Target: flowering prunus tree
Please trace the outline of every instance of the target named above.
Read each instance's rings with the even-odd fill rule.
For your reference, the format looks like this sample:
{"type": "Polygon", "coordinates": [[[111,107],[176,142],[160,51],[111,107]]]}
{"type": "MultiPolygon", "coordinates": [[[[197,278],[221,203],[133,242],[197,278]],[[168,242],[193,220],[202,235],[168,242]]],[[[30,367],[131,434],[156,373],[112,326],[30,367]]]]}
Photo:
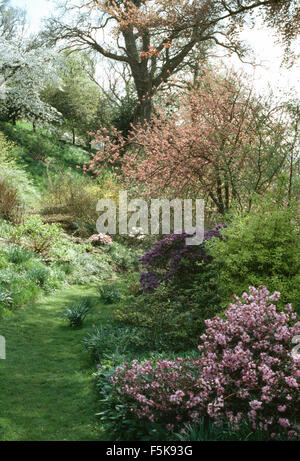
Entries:
{"type": "Polygon", "coordinates": [[[135,127],[126,141],[113,130],[113,136],[109,137],[104,129],[96,133],[96,142],[104,144],[104,149],[96,154],[90,163],[89,170],[97,174],[101,173],[103,161],[114,164],[120,169],[129,185],[135,183],[150,197],[160,196],[162,192],[170,197],[193,197],[201,195],[206,197],[223,216],[231,207],[234,202],[239,205],[241,209],[250,208],[254,194],[263,193],[270,187],[282,169],[288,154],[287,129],[289,123],[282,106],[274,106],[271,101],[258,99],[236,74],[232,73],[224,77],[208,72],[197,88],[184,94],[182,98],[181,110],[171,117],[162,112],[155,116],[150,124],[135,127]]]}
{"type": "Polygon", "coordinates": [[[187,64],[194,49],[201,44],[205,47],[207,44],[219,46],[242,55],[244,50],[237,38],[237,33],[254,11],[261,15],[268,25],[276,27],[288,45],[299,30],[299,19],[300,11],[296,0],[143,0],[98,0],[72,1],[63,1],[58,15],[48,20],[48,27],[43,33],[44,39],[53,44],[62,43],[64,47],[90,48],[106,58],[129,65],[138,98],[134,121],[150,120],[152,107],[152,99],[161,85],[187,64]]]}

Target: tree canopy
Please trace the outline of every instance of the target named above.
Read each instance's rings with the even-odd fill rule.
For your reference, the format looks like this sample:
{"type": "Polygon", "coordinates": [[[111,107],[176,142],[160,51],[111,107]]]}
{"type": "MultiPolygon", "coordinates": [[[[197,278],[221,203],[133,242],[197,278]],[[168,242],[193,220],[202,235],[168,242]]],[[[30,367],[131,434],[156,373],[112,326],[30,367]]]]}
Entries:
{"type": "Polygon", "coordinates": [[[251,20],[251,15],[255,12],[260,15],[268,25],[276,28],[287,47],[299,31],[300,8],[296,0],[158,0],[118,0],[114,1],[100,0],[93,0],[88,2],[77,2],[65,1],[61,7],[59,15],[53,17],[48,21],[47,28],[41,36],[49,43],[55,44],[60,43],[64,46],[92,49],[101,55],[121,63],[127,63],[130,68],[138,98],[135,119],[141,121],[150,119],[152,107],[152,99],[158,88],[186,64],[189,59],[191,51],[199,44],[222,47],[241,56],[245,51],[238,38],[238,31],[251,20]]]}

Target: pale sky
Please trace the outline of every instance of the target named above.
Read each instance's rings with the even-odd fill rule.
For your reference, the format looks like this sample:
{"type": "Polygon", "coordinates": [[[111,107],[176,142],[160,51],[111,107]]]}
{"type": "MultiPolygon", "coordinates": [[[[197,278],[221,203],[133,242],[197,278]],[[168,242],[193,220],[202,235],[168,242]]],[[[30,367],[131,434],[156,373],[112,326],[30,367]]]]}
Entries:
{"type": "Polygon", "coordinates": [[[30,30],[34,31],[38,30],[40,23],[42,17],[46,17],[50,15],[53,10],[53,4],[48,0],[11,0],[10,4],[14,7],[19,7],[27,11],[27,18],[30,25],[30,30]]]}
{"type": "MultiPolygon", "coordinates": [[[[276,37],[272,36],[272,32],[261,27],[254,30],[245,30],[242,34],[243,39],[252,49],[255,62],[262,65],[256,67],[255,72],[250,65],[244,64],[236,57],[229,59],[234,67],[242,70],[250,74],[254,82],[254,86],[258,92],[265,92],[270,86],[275,94],[279,95],[283,92],[289,92],[300,97],[300,60],[290,69],[281,66],[283,51],[281,47],[275,44],[276,37]]],[[[53,10],[53,0],[11,0],[12,6],[21,7],[27,11],[28,22],[30,23],[30,31],[34,32],[38,30],[40,24],[41,18],[49,16],[53,10]]],[[[300,50],[300,41],[297,45],[297,49],[300,50]]]]}

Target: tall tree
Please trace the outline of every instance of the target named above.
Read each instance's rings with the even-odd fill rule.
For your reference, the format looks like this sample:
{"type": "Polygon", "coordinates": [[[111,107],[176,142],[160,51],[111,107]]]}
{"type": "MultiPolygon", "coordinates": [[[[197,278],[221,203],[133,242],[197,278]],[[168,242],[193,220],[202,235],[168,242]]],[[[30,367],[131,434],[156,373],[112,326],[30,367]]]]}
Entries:
{"type": "Polygon", "coordinates": [[[158,88],[183,66],[192,50],[199,44],[210,43],[243,54],[243,48],[237,38],[237,32],[248,20],[253,11],[260,13],[269,25],[277,27],[287,45],[299,31],[300,23],[300,9],[297,0],[146,0],[92,0],[88,2],[65,0],[58,16],[51,18],[42,36],[53,44],[60,42],[65,46],[90,48],[104,56],[115,61],[129,64],[138,98],[134,121],[142,121],[151,119],[152,99],[158,88]]]}
{"type": "Polygon", "coordinates": [[[287,160],[290,154],[290,121],[283,106],[274,104],[272,100],[257,98],[238,75],[232,73],[225,76],[217,75],[210,72],[201,80],[200,85],[184,95],[181,102],[181,109],[171,117],[161,112],[159,117],[153,117],[151,123],[134,129],[126,140],[114,133],[110,139],[105,131],[101,130],[95,135],[98,144],[102,141],[104,149],[95,155],[88,169],[96,174],[101,174],[103,163],[114,164],[118,171],[122,172],[128,185],[136,185],[149,197],[160,197],[162,193],[172,197],[205,197],[220,214],[226,214],[234,203],[242,209],[250,209],[254,194],[264,194],[272,185],[280,173],[285,171],[287,160]],[[132,148],[126,149],[126,144],[132,148]]]}
{"type": "Polygon", "coordinates": [[[59,87],[55,84],[50,85],[43,91],[42,96],[46,102],[57,109],[63,115],[63,128],[71,131],[73,140],[73,144],[75,144],[75,138],[79,135],[88,140],[89,138],[87,132],[94,129],[99,126],[98,113],[97,115],[100,96],[100,90],[92,78],[94,74],[95,70],[94,62],[88,53],[80,52],[75,53],[66,54],[63,61],[60,72],[61,83],[59,87]]]}
{"type": "Polygon", "coordinates": [[[0,106],[0,118],[14,122],[21,117],[34,123],[49,123],[59,119],[59,114],[56,110],[41,99],[41,92],[46,85],[50,83],[59,85],[59,80],[56,68],[58,62],[56,54],[44,49],[30,49],[25,41],[22,46],[14,44],[14,40],[7,40],[0,37],[0,87],[1,91],[0,106]]]}

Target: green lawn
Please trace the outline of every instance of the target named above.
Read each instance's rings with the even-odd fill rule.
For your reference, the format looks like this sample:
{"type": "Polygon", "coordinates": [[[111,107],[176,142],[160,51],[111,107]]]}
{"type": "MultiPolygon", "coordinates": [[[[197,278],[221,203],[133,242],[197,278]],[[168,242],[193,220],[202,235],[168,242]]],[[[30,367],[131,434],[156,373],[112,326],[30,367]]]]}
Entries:
{"type": "Polygon", "coordinates": [[[6,360],[0,360],[0,440],[11,441],[17,440],[28,441],[33,440],[46,441],[64,440],[69,441],[98,440],[105,437],[95,415],[97,411],[97,397],[93,387],[91,375],[95,367],[90,361],[80,341],[94,325],[104,322],[110,317],[110,308],[99,303],[94,306],[92,313],[85,321],[82,329],[71,329],[65,321],[60,318],[62,307],[81,296],[96,296],[96,290],[92,287],[72,287],[44,298],[32,307],[17,311],[0,322],[0,334],[6,337],[6,360]]]}

